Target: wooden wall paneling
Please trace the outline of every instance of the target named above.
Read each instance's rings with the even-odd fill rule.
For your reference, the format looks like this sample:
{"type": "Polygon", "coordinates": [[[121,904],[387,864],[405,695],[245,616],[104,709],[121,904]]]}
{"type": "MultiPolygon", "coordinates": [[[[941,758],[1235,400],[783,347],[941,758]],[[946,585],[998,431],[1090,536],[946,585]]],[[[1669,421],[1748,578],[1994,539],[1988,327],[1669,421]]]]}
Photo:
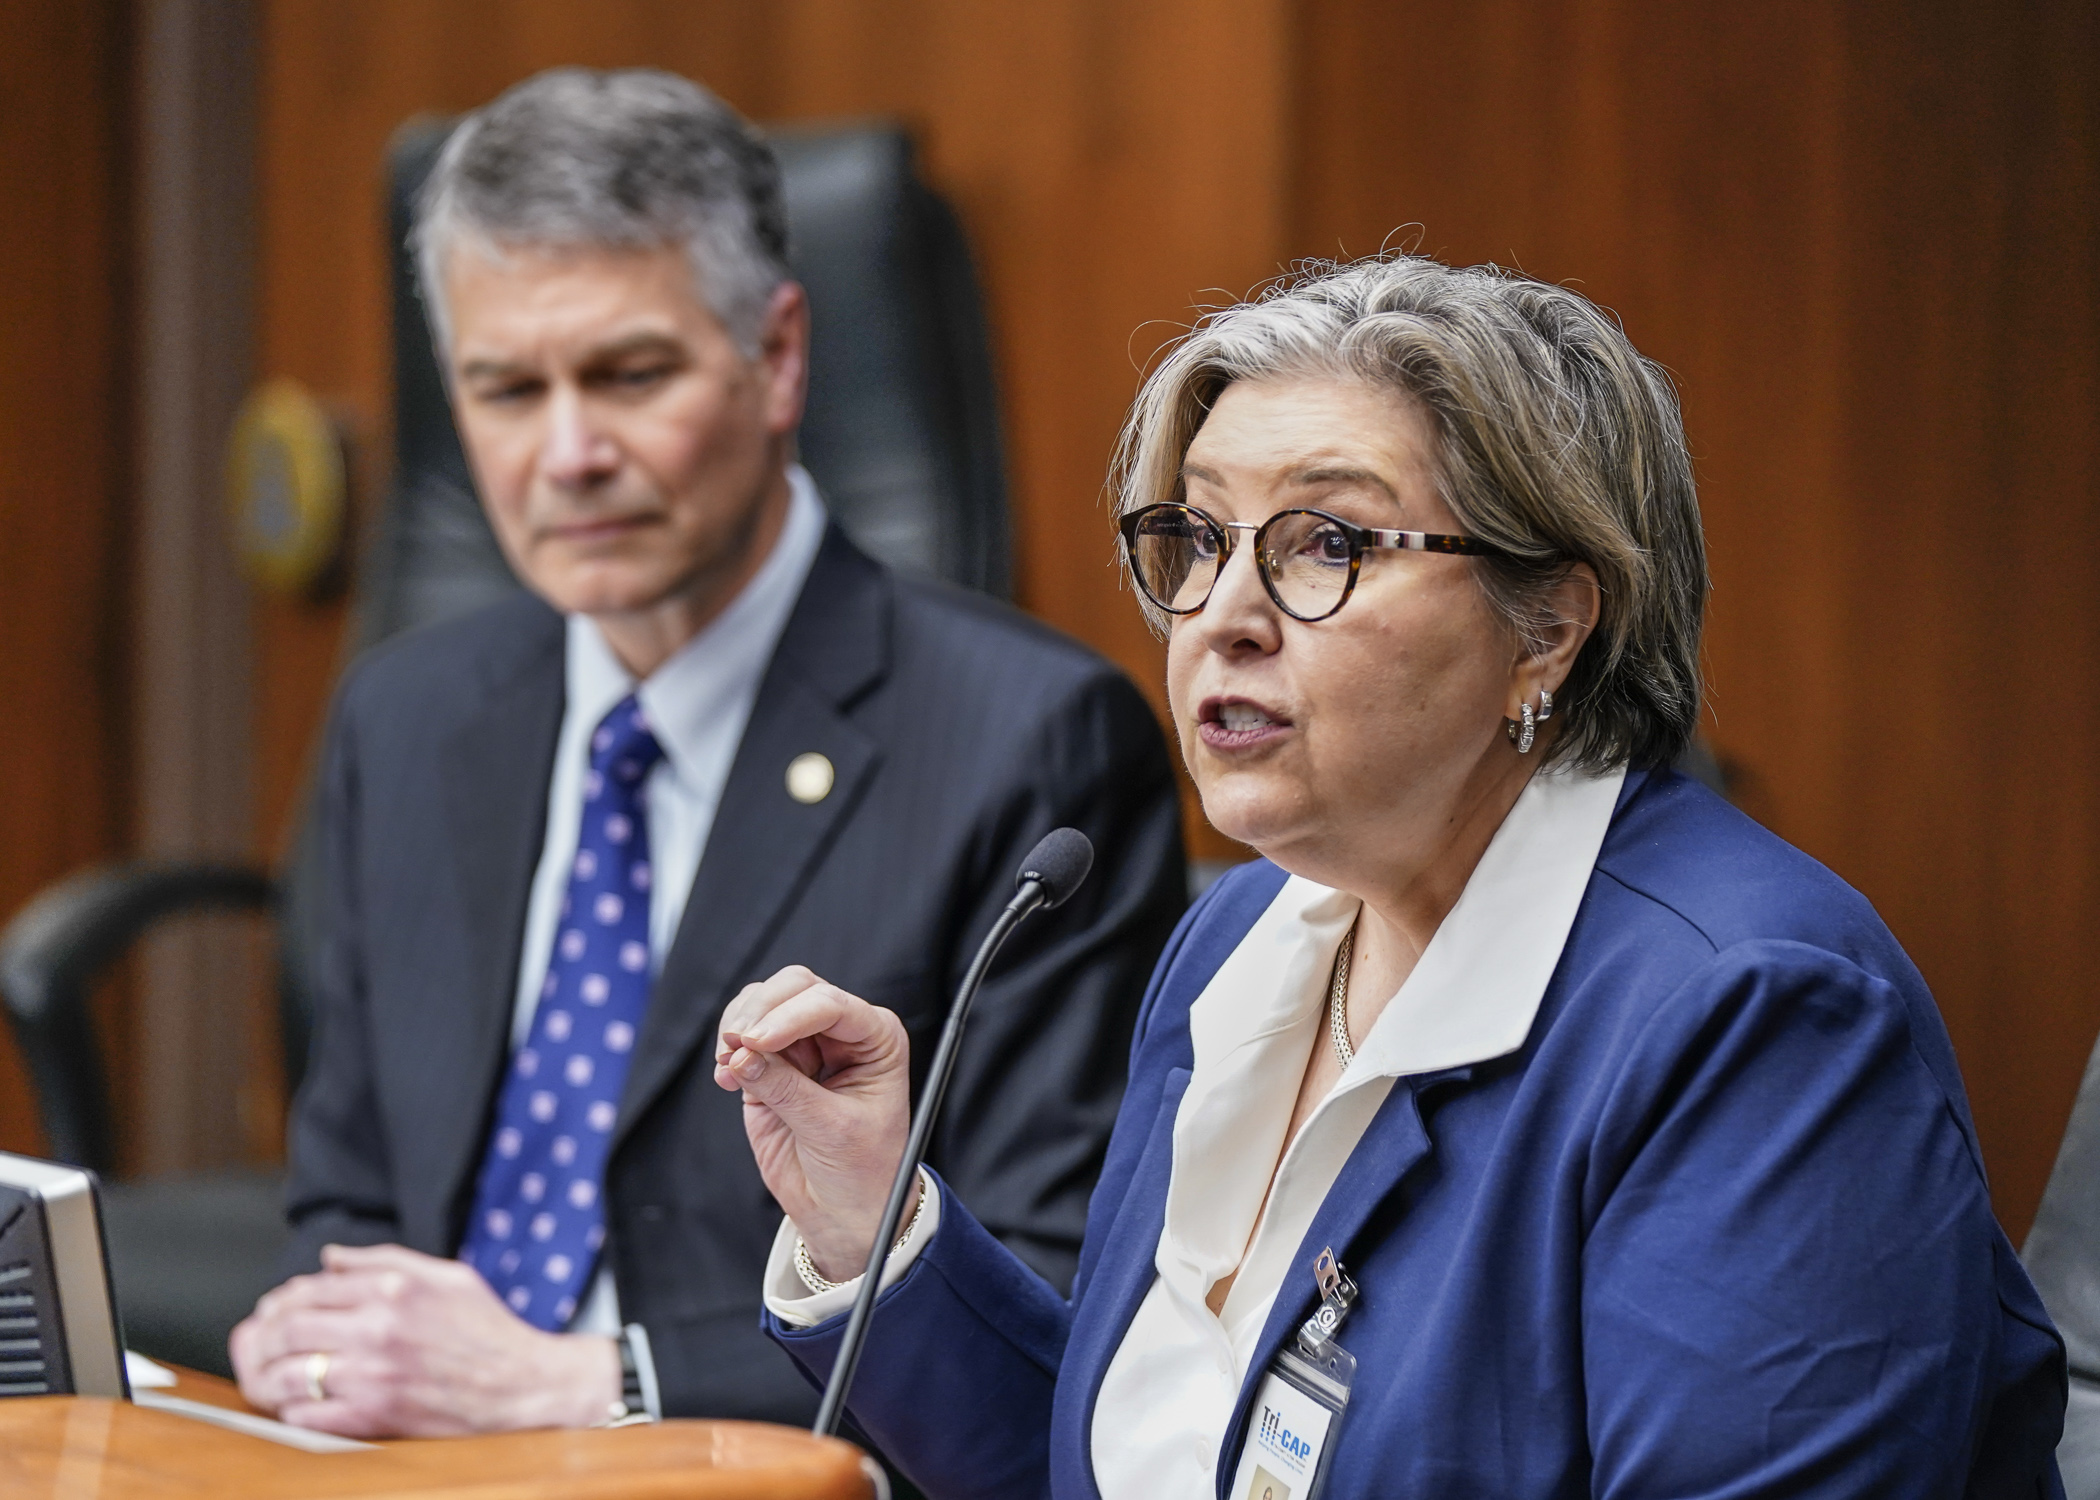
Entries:
{"type": "MultiPolygon", "coordinates": [[[[247,860],[252,848],[251,601],[239,578],[225,520],[225,439],[251,373],[254,90],[252,6],[245,0],[157,0],[139,11],[135,113],[138,276],[135,694],[136,852],[149,858],[247,860]]],[[[184,920],[161,927],[142,945],[137,1013],[138,1051],[157,1065],[141,1071],[129,1107],[132,1166],[145,1172],[189,1170],[271,1158],[281,1153],[283,1092],[266,921],[252,917],[184,920]]]]}
{"type": "Polygon", "coordinates": [[[2100,563],[2100,309],[2093,294],[2100,256],[2100,16],[2085,5],[2052,3],[1986,17],[1949,5],[1918,15],[1889,6],[1862,7],[1853,22],[1853,55],[1877,60],[1872,157],[1894,191],[1861,274],[1863,292],[1880,293],[1888,360],[1873,372],[1877,403],[1854,461],[1858,491],[1877,500],[1881,524],[1903,536],[1921,500],[1933,527],[1898,584],[1932,638],[1908,669],[1934,678],[1936,712],[1913,738],[1911,785],[1884,781],[1871,856],[1876,867],[1910,872],[1891,919],[1916,940],[1960,1046],[2002,1214],[2020,1230],[2042,1190],[2100,1013],[2100,980],[2084,961],[2100,888],[2092,778],[2079,750],[2100,728],[2100,709],[2084,689],[2100,662],[2100,605],[2089,583],[2100,563]],[[1932,864],[1921,862],[1904,826],[1916,820],[1958,829],[1932,864]],[[1923,267],[1899,281],[1874,275],[1874,263],[1923,267]],[[1927,766],[1939,736],[1948,741],[1946,765],[1927,766]],[[1936,877],[1950,865],[1962,873],[1954,892],[1936,877]]]}
{"type": "MultiPolygon", "coordinates": [[[[1820,6],[1780,5],[1679,14],[1671,7],[1493,4],[1430,15],[1425,7],[1372,8],[1335,0],[1318,6],[1308,34],[1322,41],[1307,109],[1298,242],[1309,251],[1365,253],[1397,226],[1414,226],[1402,238],[1457,264],[1490,260],[1573,285],[1619,313],[1637,344],[1670,367],[1679,384],[1700,469],[1716,578],[1711,649],[1721,655],[1746,638],[1768,670],[1745,678],[1717,667],[1710,726],[1726,749],[1742,727],[1767,726],[1809,766],[1829,763],[1843,712],[1827,644],[1843,620],[1849,539],[1836,525],[1837,365],[1846,331],[1829,225],[1844,212],[1833,66],[1838,32],[1820,6]],[[1736,494],[1779,497],[1780,510],[1727,503],[1736,494]],[[1796,546],[1790,528],[1813,532],[1815,547],[1796,546]]],[[[1814,819],[1839,800],[1814,778],[1785,780],[1780,820],[1814,819]]]]}
{"type": "Polygon", "coordinates": [[[1491,259],[1576,285],[1622,315],[1633,340],[1677,375],[1699,464],[1715,583],[1709,642],[1714,742],[1746,772],[1747,805],[1872,898],[1932,982],[1965,1068],[2002,1218],[2024,1234],[2100,1015],[2100,985],[2080,963],[2096,887],[2091,778],[2078,762],[2095,711],[2085,700],[2100,609],[2087,580],[2095,562],[2095,170],[2096,19],[2090,7],[2057,2],[2004,13],[1859,0],[1840,6],[1679,7],[1656,0],[1437,7],[1309,0],[1293,244],[1308,252],[1365,251],[1397,224],[1421,222],[1423,247],[1458,261],[1491,259]]]}
{"type": "MultiPolygon", "coordinates": [[[[0,257],[0,532],[8,541],[0,594],[0,917],[9,916],[44,886],[121,848],[127,823],[127,655],[125,506],[127,473],[125,100],[129,97],[126,7],[111,0],[56,5],[10,0],[0,4],[0,257]]],[[[10,1039],[0,1027],[0,1148],[35,1152],[42,1144],[29,1090],[10,1039]]]]}
{"type": "Polygon", "coordinates": [[[2019,1114],[2027,1176],[2017,1189],[2032,1192],[2075,1088],[2085,1043],[2100,1019],[2089,941],[2100,906],[2100,804],[2090,747],[2100,740],[2100,611],[2093,598],[2100,559],[2100,215],[2100,10],[2065,4],[2053,8],[2027,39],[2028,55],[2041,60],[2036,79],[2020,91],[2010,130],[2017,207],[2010,230],[2024,262],[2005,285],[2007,307],[1991,345],[2020,378],[2007,387],[1996,469],[1999,490],[2019,501],[2018,520],[2004,564],[2010,578],[1997,661],[2013,675],[2026,710],[2005,735],[2009,782],[1996,800],[2006,833],[1992,849],[2007,891],[2000,941],[2018,959],[2008,987],[2020,1000],[1989,1033],[2003,1051],[1994,1069],[2006,1081],[2031,1077],[2036,1105],[2019,1114]]]}
{"type": "MultiPolygon", "coordinates": [[[[1118,660],[1162,707],[1164,657],[1119,579],[1103,484],[1108,457],[1145,361],[1190,319],[1192,305],[1234,295],[1277,271],[1286,241],[1284,167],[1290,132],[1291,8],[1281,0],[1163,0],[1137,7],[1087,0],[1037,7],[978,6],[963,0],[919,0],[903,9],[821,0],[789,8],[781,44],[779,116],[874,112],[903,115],[920,129],[931,177],[953,197],[974,239],[998,345],[1015,516],[1018,598],[1025,607],[1118,660]]],[[[1185,801],[1195,852],[1223,856],[1237,849],[1207,828],[1191,795],[1185,801]]]]}

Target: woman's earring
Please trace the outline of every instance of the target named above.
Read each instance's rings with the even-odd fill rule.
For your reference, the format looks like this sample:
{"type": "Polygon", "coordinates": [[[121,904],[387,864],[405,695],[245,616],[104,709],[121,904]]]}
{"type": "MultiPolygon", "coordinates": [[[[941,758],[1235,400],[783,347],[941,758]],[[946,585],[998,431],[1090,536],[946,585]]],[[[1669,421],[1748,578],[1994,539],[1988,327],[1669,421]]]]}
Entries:
{"type": "Polygon", "coordinates": [[[1554,705],[1552,694],[1542,686],[1539,693],[1540,703],[1536,715],[1536,722],[1543,722],[1549,719],[1553,713],[1554,705]]]}
{"type": "Polygon", "coordinates": [[[1519,754],[1529,754],[1535,741],[1537,716],[1529,703],[1520,704],[1521,722],[1505,721],[1506,732],[1513,741],[1519,754]]]}

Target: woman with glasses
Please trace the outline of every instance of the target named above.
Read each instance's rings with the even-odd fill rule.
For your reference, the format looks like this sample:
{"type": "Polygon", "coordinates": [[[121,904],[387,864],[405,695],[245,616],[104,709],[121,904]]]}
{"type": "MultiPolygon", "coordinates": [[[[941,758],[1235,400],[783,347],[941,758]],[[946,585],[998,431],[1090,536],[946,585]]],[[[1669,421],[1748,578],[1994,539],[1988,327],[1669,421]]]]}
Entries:
{"type": "MultiPolygon", "coordinates": [[[[2063,1350],[1994,1219],[1957,1066],[1930,994],[1870,905],[1827,871],[1670,769],[1696,725],[1706,567],[1690,462],[1669,382],[1580,295],[1497,271],[1397,256],[1319,270],[1203,320],[1144,384],[1118,459],[1123,551],[1143,608],[1166,631],[1171,715],[1210,821],[1263,856],[1220,879],[1187,916],[1158,966],[1131,1051],[1131,1073],[1070,1300],[1033,1277],[931,1173],[894,1253],[849,1408],[859,1426],[932,1496],[1209,1497],[2036,1496],[2056,1492],[2052,1452],[2064,1401],[2063,1350]]],[[[762,1173],[787,1212],[765,1288],[773,1333],[821,1381],[903,1150],[909,1046],[895,1017],[796,969],[740,995],[723,1018],[717,1080],[739,1092],[762,1173]]]]}

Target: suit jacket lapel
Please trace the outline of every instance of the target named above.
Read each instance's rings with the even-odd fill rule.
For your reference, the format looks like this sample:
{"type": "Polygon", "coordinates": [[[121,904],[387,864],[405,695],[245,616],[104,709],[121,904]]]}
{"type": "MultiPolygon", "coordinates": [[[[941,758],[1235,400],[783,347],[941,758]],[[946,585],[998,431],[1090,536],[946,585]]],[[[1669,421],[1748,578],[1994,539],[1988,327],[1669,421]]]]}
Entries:
{"type": "MultiPolygon", "coordinates": [[[[1253,1395],[1286,1337],[1291,1337],[1316,1304],[1311,1266],[1322,1249],[1332,1247],[1347,1270],[1352,1242],[1375,1211],[1429,1152],[1430,1140],[1422,1123],[1418,1097],[1426,1088],[1471,1078],[1471,1068],[1460,1068],[1414,1078],[1399,1078],[1345,1164],[1312,1222],[1273,1305],[1252,1358],[1219,1456],[1218,1481],[1221,1498],[1234,1473],[1233,1457],[1238,1453],[1253,1395]]],[[[1346,1321],[1339,1335],[1345,1348],[1349,1344],[1346,1321]]]]}
{"type": "Polygon", "coordinates": [[[678,930],[654,988],[615,1128],[614,1147],[684,1065],[696,1045],[711,1040],[713,1024],[755,955],[771,936],[837,827],[853,808],[881,760],[880,746],[843,712],[885,673],[889,657],[889,588],[882,572],[831,527],[763,681],[736,755],[678,930]],[[823,754],[834,768],[830,794],[814,804],[799,804],[785,789],[788,762],[809,751],[823,754]]]}
{"type": "Polygon", "coordinates": [[[446,742],[440,754],[457,876],[475,985],[456,1005],[433,1009],[429,1044],[443,1054],[470,1060],[460,1090],[429,1102],[427,1146],[455,1233],[466,1210],[465,1198],[480,1157],[493,1095],[505,1062],[530,888],[544,842],[549,779],[565,701],[564,636],[559,616],[546,611],[549,628],[518,659],[493,667],[476,710],[446,742]]]}
{"type": "Polygon", "coordinates": [[[1094,1490],[1090,1440],[1096,1402],[1106,1370],[1156,1277],[1156,1252],[1162,1230],[1172,1168],[1174,1126],[1191,1076],[1190,1069],[1177,1067],[1166,1074],[1151,1131],[1116,1216],[1110,1223],[1095,1279],[1086,1286],[1067,1347],[1058,1389],[1078,1394],[1069,1418],[1078,1429],[1060,1434],[1052,1450],[1087,1455],[1081,1469],[1090,1491],[1094,1490]]]}

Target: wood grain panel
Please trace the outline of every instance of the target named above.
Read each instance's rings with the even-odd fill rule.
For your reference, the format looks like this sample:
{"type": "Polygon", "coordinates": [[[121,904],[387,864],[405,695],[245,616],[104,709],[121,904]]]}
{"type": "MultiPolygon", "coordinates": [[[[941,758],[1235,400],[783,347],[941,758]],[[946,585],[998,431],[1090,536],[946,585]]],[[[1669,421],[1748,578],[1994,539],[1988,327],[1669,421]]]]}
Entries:
{"type": "MultiPolygon", "coordinates": [[[[55,4],[0,2],[0,314],[0,534],[6,537],[6,577],[0,584],[0,918],[11,914],[45,884],[119,849],[127,826],[125,488],[127,473],[125,100],[129,83],[125,8],[114,0],[55,4]]],[[[0,1028],[0,1149],[34,1150],[41,1144],[30,1097],[9,1037],[0,1028]]]]}
{"type": "MultiPolygon", "coordinates": [[[[1119,661],[1162,706],[1163,655],[1119,581],[1103,486],[1107,459],[1145,359],[1204,303],[1275,273],[1285,241],[1290,35],[1284,0],[1157,0],[1141,7],[1082,0],[1048,6],[992,7],[956,0],[918,0],[896,7],[824,0],[787,8],[780,92],[761,112],[784,118],[873,111],[904,116],[920,129],[931,177],[953,198],[974,239],[997,339],[1015,517],[1017,597],[1025,607],[1119,661]],[[1218,80],[1231,80],[1227,108],[1212,96],[1218,80]]],[[[1205,825],[1192,796],[1183,799],[1194,851],[1223,856],[1237,849],[1205,825]]]]}
{"type": "Polygon", "coordinates": [[[625,1428],[526,1432],[380,1444],[367,1451],[314,1454],[229,1431],[187,1415],[101,1398],[29,1397],[0,1402],[0,1492],[65,1500],[276,1500],[280,1497],[385,1497],[389,1500],[867,1500],[873,1491],[857,1449],[842,1440],[763,1423],[680,1421],[625,1428]]]}
{"type": "MultiPolygon", "coordinates": [[[[127,520],[133,541],[133,852],[146,858],[244,860],[252,849],[251,599],[239,573],[225,522],[225,437],[250,383],[254,135],[252,17],[247,0],[155,0],[136,11],[133,145],[136,360],[133,375],[136,484],[127,520]]],[[[137,953],[133,1052],[158,1062],[118,1094],[128,1168],[146,1174],[282,1159],[283,1086],[275,1037],[273,965],[260,917],[169,922],[146,936],[137,953]]]]}
{"type": "Polygon", "coordinates": [[[1930,980],[1960,1051],[2004,1222],[2024,1235],[2100,1016],[2100,984],[2081,961],[2097,892],[2093,782],[2081,751],[2097,726],[2090,692],[2100,608],[2089,581],[2100,554],[2095,444],[2100,318],[2095,316],[2097,12],[2063,0],[2003,10],[1868,1],[1689,7],[1658,0],[1492,0],[1470,7],[1308,0],[1292,244],[1307,254],[1373,250],[1396,225],[1416,224],[1422,246],[1456,261],[1494,260],[1575,285],[1621,314],[1631,336],[1678,376],[1699,466],[1715,579],[1711,635],[1712,738],[1745,773],[1745,801],[1781,833],[1828,863],[1871,897],[1930,980]]]}

